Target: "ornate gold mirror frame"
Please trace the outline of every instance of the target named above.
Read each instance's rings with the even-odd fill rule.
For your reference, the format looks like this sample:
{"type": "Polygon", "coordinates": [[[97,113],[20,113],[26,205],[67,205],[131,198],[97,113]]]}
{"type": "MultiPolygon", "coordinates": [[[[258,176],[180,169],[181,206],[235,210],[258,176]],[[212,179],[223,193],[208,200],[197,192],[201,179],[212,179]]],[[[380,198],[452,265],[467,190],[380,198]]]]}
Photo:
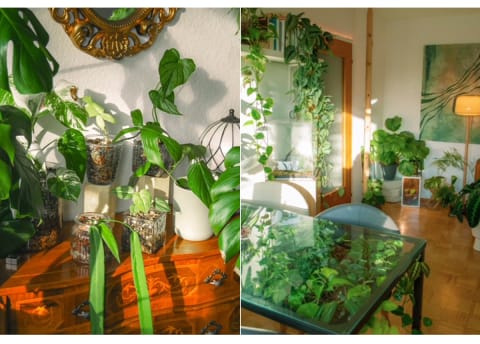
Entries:
{"type": "Polygon", "coordinates": [[[132,56],[151,46],[163,28],[165,24],[174,19],[177,8],[142,8],[138,9],[128,17],[118,21],[114,21],[108,20],[100,16],[94,9],[88,8],[50,8],[49,11],[54,20],[61,24],[65,31],[77,48],[97,58],[105,58],[119,60],[126,56],[132,56]]]}

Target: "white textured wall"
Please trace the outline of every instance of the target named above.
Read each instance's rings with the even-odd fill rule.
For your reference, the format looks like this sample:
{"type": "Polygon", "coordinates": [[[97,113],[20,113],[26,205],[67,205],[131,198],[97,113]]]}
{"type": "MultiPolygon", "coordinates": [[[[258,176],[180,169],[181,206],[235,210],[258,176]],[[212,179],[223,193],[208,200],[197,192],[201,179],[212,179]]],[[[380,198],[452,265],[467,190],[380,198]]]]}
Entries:
{"type": "MultiPolygon", "coordinates": [[[[99,60],[77,49],[63,30],[62,26],[53,20],[45,7],[32,10],[50,35],[49,49],[60,65],[60,69],[55,78],[56,84],[65,79],[79,86],[80,95],[89,94],[96,100],[104,103],[106,108],[116,114],[117,122],[116,130],[131,125],[129,112],[137,108],[141,109],[148,120],[152,109],[148,96],[148,91],[154,88],[158,80],[158,64],[166,49],[176,48],[182,57],[192,58],[198,67],[188,83],[179,90],[176,100],[177,106],[184,113],[183,117],[162,114],[161,121],[166,130],[179,141],[197,143],[201,133],[210,123],[228,115],[228,111],[231,107],[239,115],[240,41],[235,14],[224,8],[193,8],[179,9],[173,22],[169,23],[159,35],[151,48],[132,57],[128,57],[119,61],[99,60]]],[[[123,154],[120,172],[117,178],[118,184],[126,183],[131,172],[131,152],[128,148],[123,154]]],[[[69,219],[82,210],[83,193],[77,203],[67,202],[65,209],[65,218],[69,219]]],[[[118,210],[124,210],[127,204],[119,201],[118,210]]]]}

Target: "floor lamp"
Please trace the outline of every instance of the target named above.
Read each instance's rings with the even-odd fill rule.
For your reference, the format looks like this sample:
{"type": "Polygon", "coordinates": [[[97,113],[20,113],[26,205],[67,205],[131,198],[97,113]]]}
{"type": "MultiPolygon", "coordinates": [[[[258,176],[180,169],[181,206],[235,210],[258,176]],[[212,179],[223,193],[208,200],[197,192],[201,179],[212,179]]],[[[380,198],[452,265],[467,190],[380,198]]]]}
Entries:
{"type": "Polygon", "coordinates": [[[458,115],[465,116],[467,117],[466,133],[465,140],[464,167],[463,185],[466,186],[467,177],[468,157],[469,159],[468,153],[473,116],[477,116],[480,115],[480,95],[460,95],[455,98],[454,105],[454,113],[458,115]]]}

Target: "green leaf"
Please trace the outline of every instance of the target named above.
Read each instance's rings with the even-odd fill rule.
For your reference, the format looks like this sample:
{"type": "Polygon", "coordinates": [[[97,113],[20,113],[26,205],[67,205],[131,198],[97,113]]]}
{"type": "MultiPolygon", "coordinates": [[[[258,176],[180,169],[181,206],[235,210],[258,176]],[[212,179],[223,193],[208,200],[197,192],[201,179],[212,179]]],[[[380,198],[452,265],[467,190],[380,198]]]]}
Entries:
{"type": "Polygon", "coordinates": [[[16,156],[16,161],[12,175],[18,176],[20,182],[18,188],[11,190],[11,206],[19,212],[18,216],[23,216],[27,215],[40,219],[43,208],[43,203],[42,192],[39,180],[40,178],[38,170],[32,161],[28,156],[28,153],[20,143],[15,142],[16,156]]]}
{"type": "Polygon", "coordinates": [[[91,333],[94,334],[104,334],[104,319],[105,297],[105,256],[104,249],[101,238],[100,230],[95,224],[89,228],[90,246],[89,258],[90,278],[90,289],[89,294],[91,333]]]}
{"type": "Polygon", "coordinates": [[[45,104],[53,114],[56,119],[61,123],[68,128],[72,128],[81,129],[87,124],[88,115],[84,108],[79,104],[75,102],[62,99],[59,95],[54,92],[51,92],[46,95],[45,100],[45,104]]]}
{"type": "Polygon", "coordinates": [[[132,199],[134,192],[135,192],[134,187],[128,185],[126,186],[119,186],[113,189],[116,196],[117,197],[124,200],[127,199],[132,199]]]}
{"type": "Polygon", "coordinates": [[[104,222],[101,222],[97,225],[100,230],[101,237],[103,241],[107,246],[117,261],[118,262],[120,262],[120,259],[118,245],[115,237],[111,228],[104,222]]]}
{"type": "Polygon", "coordinates": [[[141,245],[139,236],[137,232],[132,230],[130,233],[130,244],[133,277],[137,295],[137,301],[139,318],[141,333],[144,334],[153,334],[153,322],[152,315],[149,292],[145,271],[141,245]]]}
{"type": "Polygon", "coordinates": [[[303,316],[307,318],[314,319],[317,317],[317,313],[318,313],[320,309],[319,305],[313,302],[308,302],[310,303],[306,303],[299,306],[296,312],[301,316],[303,316]]]}
{"type": "Polygon", "coordinates": [[[85,174],[87,163],[87,148],[84,136],[79,130],[75,129],[67,129],[63,134],[58,140],[58,149],[65,159],[66,167],[71,170],[75,171],[81,182],[83,182],[85,174]]]}
{"type": "Polygon", "coordinates": [[[0,200],[4,200],[9,199],[10,195],[10,192],[12,184],[11,173],[11,169],[9,165],[4,162],[5,161],[0,160],[0,200]]]}
{"type": "Polygon", "coordinates": [[[9,42],[13,42],[13,70],[9,72],[7,64],[8,51],[5,49],[0,49],[0,88],[10,90],[9,80],[9,75],[13,75],[13,81],[18,92],[22,94],[32,94],[51,91],[53,84],[53,78],[57,72],[59,67],[57,62],[46,48],[49,41],[49,35],[35,16],[32,11],[26,8],[0,8],[0,46],[6,48],[9,42]]]}
{"type": "Polygon", "coordinates": [[[158,71],[162,88],[164,88],[164,94],[169,95],[177,87],[187,82],[190,76],[195,70],[196,66],[193,60],[189,58],[181,58],[179,53],[176,49],[173,48],[166,50],[160,62],[158,71]]]}
{"type": "Polygon", "coordinates": [[[429,327],[432,326],[433,323],[431,318],[427,317],[423,317],[423,324],[425,327],[429,327]]]}
{"type": "MultiPolygon", "coordinates": [[[[13,106],[7,105],[2,105],[0,108],[0,115],[1,113],[0,121],[11,126],[11,132],[12,142],[14,137],[19,136],[23,136],[27,141],[29,146],[32,141],[32,134],[33,130],[32,125],[31,118],[25,113],[19,109],[13,106]]],[[[1,8],[0,11],[1,14],[1,8]]]]}
{"type": "Polygon", "coordinates": [[[51,193],[58,197],[66,200],[75,201],[77,200],[81,192],[81,183],[80,179],[74,171],[68,169],[62,168],[58,168],[56,172],[56,176],[47,179],[48,188],[51,193]]]}
{"type": "Polygon", "coordinates": [[[11,125],[7,124],[4,124],[0,122],[0,136],[2,139],[2,144],[0,148],[1,149],[7,153],[10,163],[12,166],[14,164],[15,154],[15,148],[13,142],[16,139],[11,136],[11,125]]]}
{"type": "Polygon", "coordinates": [[[211,187],[214,182],[214,179],[210,170],[204,161],[200,161],[190,165],[188,172],[188,185],[190,189],[202,202],[208,209],[212,201],[211,199],[210,192],[211,187]]]}
{"type": "Polygon", "coordinates": [[[227,168],[218,178],[212,186],[211,191],[212,200],[216,200],[220,197],[225,193],[238,189],[240,185],[240,166],[234,166],[236,167],[227,168]]]}
{"type": "Polygon", "coordinates": [[[176,115],[182,115],[175,104],[175,97],[173,93],[169,95],[165,94],[163,89],[157,90],[151,90],[149,93],[149,97],[153,105],[157,108],[169,114],[176,115]]]}
{"type": "Polygon", "coordinates": [[[235,166],[239,164],[240,160],[240,146],[233,146],[227,153],[225,156],[224,163],[226,169],[228,169],[235,166]]]}
{"type": "Polygon", "coordinates": [[[333,318],[333,317],[338,306],[338,302],[336,301],[331,301],[329,302],[324,304],[322,311],[320,315],[320,320],[326,323],[330,323],[333,318]]]}
{"type": "Polygon", "coordinates": [[[6,219],[2,218],[0,221],[0,244],[0,258],[4,258],[8,255],[17,252],[21,248],[25,246],[28,241],[35,233],[35,228],[30,218],[24,219],[6,219]]]}
{"type": "Polygon", "coordinates": [[[232,191],[223,193],[221,197],[215,201],[210,204],[209,213],[209,220],[214,233],[218,236],[220,232],[223,228],[231,219],[238,211],[240,207],[240,190],[236,190],[232,191]]]}
{"type": "Polygon", "coordinates": [[[132,111],[131,112],[131,116],[133,125],[137,127],[139,127],[143,126],[143,115],[141,111],[142,110],[136,109],[132,111]]]}
{"type": "Polygon", "coordinates": [[[130,208],[130,212],[132,215],[136,215],[140,213],[148,213],[152,205],[152,197],[150,193],[147,189],[143,189],[139,191],[134,193],[132,199],[132,205],[130,208]]]}
{"type": "Polygon", "coordinates": [[[238,255],[240,251],[240,219],[241,218],[237,217],[232,220],[224,227],[219,236],[218,241],[219,248],[222,256],[225,262],[229,262],[232,258],[238,255]]]}

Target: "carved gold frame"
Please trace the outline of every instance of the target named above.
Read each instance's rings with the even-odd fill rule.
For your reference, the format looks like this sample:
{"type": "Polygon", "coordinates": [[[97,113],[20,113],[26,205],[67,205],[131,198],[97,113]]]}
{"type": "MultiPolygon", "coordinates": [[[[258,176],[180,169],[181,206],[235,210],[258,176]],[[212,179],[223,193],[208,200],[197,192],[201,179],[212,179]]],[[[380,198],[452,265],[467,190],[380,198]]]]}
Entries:
{"type": "Polygon", "coordinates": [[[54,20],[61,24],[67,34],[78,49],[95,57],[119,60],[126,56],[132,56],[146,49],[152,45],[158,35],[162,30],[165,24],[174,19],[177,9],[175,8],[141,8],[137,10],[130,16],[120,21],[110,21],[100,17],[92,8],[50,8],[49,11],[54,20]]]}

